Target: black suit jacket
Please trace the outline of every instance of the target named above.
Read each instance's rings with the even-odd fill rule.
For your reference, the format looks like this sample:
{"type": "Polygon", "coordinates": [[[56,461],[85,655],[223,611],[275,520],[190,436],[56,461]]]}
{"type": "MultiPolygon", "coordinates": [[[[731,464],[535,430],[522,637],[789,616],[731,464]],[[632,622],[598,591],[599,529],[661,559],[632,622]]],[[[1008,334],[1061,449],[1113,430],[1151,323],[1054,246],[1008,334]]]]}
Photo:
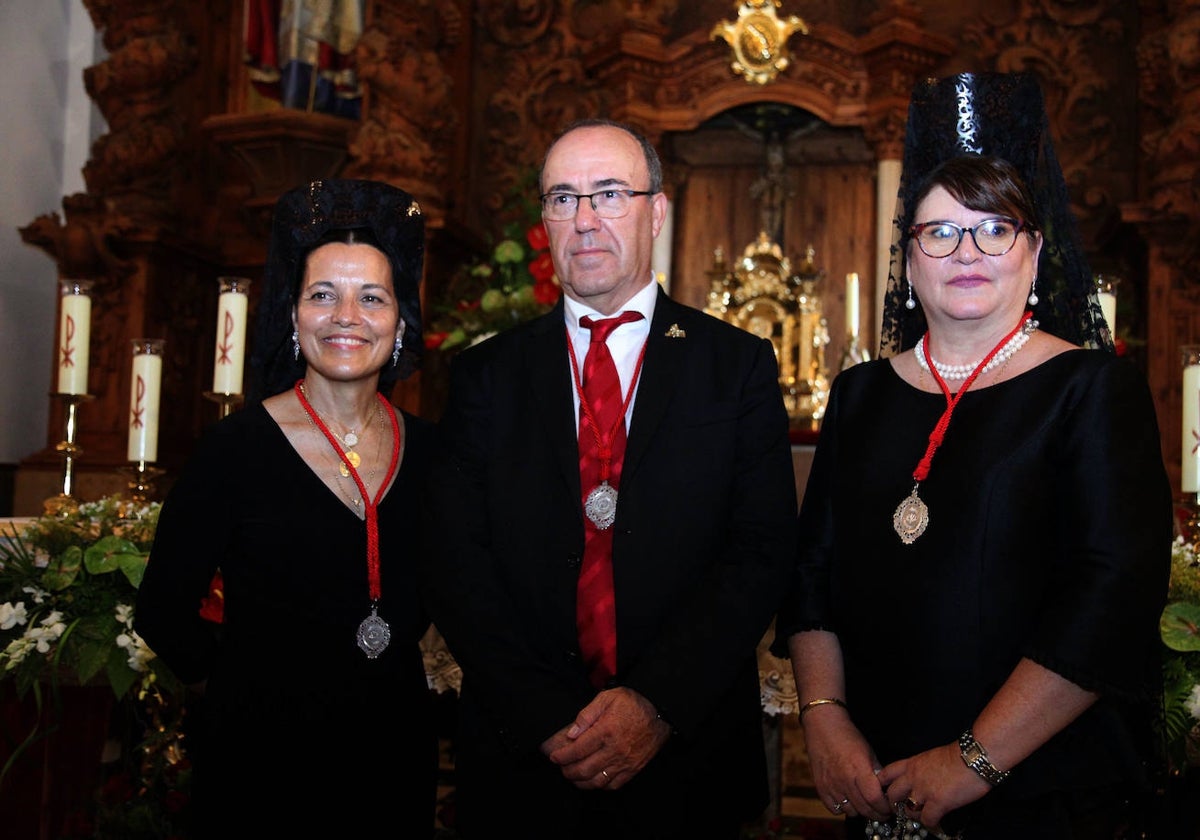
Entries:
{"type": "Polygon", "coordinates": [[[671,836],[653,827],[662,816],[677,821],[687,812],[724,821],[754,819],[768,800],[756,651],[782,596],[794,558],[796,498],[787,422],[771,343],[675,301],[659,291],[631,419],[620,483],[613,552],[618,644],[617,682],[646,696],[676,731],[665,748],[634,780],[618,791],[578,792],[537,750],[543,740],[570,723],[595,694],[580,656],[575,625],[576,586],[584,545],[578,448],[563,307],[463,351],[453,362],[449,403],[441,424],[443,448],[429,489],[433,542],[425,553],[426,598],[434,620],[463,670],[456,780],[461,829],[510,827],[522,817],[556,820],[555,836],[604,836],[619,824],[646,826],[643,837],[671,836]]]}

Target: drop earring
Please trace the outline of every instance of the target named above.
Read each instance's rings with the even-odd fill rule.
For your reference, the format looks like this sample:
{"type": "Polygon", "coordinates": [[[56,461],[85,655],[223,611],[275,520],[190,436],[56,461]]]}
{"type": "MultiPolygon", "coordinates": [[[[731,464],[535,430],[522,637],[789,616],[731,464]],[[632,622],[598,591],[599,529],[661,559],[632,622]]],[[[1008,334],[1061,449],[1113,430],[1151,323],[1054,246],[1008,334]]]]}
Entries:
{"type": "Polygon", "coordinates": [[[293,331],[292,338],[294,360],[298,361],[300,357],[300,351],[299,336],[298,329],[293,331]]]}
{"type": "Polygon", "coordinates": [[[904,304],[906,309],[911,310],[915,309],[916,305],[916,302],[913,296],[913,287],[910,280],[908,283],[908,297],[904,304]]]}
{"type": "Polygon", "coordinates": [[[1037,305],[1039,299],[1036,293],[1036,286],[1037,278],[1036,274],[1031,285],[1031,290],[1027,300],[1028,304],[1032,307],[1037,305]]]}
{"type": "Polygon", "coordinates": [[[392,355],[392,361],[393,367],[397,367],[400,355],[403,345],[402,335],[397,335],[394,346],[394,349],[392,355]]]}

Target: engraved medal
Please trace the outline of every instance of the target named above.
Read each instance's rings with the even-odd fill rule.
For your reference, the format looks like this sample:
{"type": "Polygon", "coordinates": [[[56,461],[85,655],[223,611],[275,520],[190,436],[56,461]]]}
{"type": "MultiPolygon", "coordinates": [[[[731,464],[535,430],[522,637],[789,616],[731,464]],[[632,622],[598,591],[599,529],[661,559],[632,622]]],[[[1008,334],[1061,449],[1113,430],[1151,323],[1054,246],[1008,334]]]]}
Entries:
{"type": "Polygon", "coordinates": [[[618,492],[607,481],[603,481],[590,491],[585,502],[584,511],[589,520],[601,531],[611,527],[615,519],[618,492]]]}
{"type": "Polygon", "coordinates": [[[893,516],[893,526],[903,543],[911,544],[925,532],[929,521],[929,515],[927,506],[918,496],[915,485],[912,493],[901,502],[893,516]]]}
{"type": "Polygon", "coordinates": [[[361,622],[356,635],[358,645],[369,659],[374,659],[385,650],[390,641],[390,628],[386,621],[377,615],[377,607],[374,603],[371,608],[371,614],[361,622]]]}

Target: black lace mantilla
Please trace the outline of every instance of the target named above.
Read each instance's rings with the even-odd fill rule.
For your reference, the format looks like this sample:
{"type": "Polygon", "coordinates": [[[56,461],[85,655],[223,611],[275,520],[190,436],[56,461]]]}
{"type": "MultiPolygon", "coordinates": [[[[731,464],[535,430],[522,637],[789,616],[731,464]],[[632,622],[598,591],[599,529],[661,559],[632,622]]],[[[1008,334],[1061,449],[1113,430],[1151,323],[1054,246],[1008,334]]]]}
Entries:
{"type": "Polygon", "coordinates": [[[904,304],[908,296],[904,262],[915,205],[913,200],[931,171],[951,156],[976,153],[1004,158],[1017,167],[1032,193],[1040,218],[1033,220],[1044,235],[1044,243],[1038,265],[1037,288],[1039,303],[1032,309],[1041,329],[1081,346],[1113,350],[1113,345],[1096,296],[1092,275],[1084,253],[1065,182],[1054,150],[1041,90],[1031,73],[966,73],[917,83],[910,103],[902,171],[893,231],[888,285],[884,301],[880,347],[880,356],[892,356],[914,346],[927,329],[921,305],[910,311],[904,304]]]}

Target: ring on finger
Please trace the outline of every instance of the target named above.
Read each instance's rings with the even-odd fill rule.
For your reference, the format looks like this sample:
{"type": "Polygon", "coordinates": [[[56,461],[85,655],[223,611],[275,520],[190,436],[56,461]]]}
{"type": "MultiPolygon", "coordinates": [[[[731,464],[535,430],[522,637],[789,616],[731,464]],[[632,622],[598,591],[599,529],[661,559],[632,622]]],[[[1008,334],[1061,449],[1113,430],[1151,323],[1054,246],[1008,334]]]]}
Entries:
{"type": "Polygon", "coordinates": [[[836,803],[831,809],[834,813],[838,814],[842,813],[844,808],[849,802],[849,798],[843,798],[840,802],[836,803]]]}
{"type": "Polygon", "coordinates": [[[918,802],[910,796],[905,798],[904,805],[910,810],[914,812],[920,812],[923,808],[923,803],[918,802]]]}
{"type": "Polygon", "coordinates": [[[608,773],[606,769],[601,769],[601,775],[603,776],[606,783],[611,781],[611,777],[609,773],[608,773]]]}

